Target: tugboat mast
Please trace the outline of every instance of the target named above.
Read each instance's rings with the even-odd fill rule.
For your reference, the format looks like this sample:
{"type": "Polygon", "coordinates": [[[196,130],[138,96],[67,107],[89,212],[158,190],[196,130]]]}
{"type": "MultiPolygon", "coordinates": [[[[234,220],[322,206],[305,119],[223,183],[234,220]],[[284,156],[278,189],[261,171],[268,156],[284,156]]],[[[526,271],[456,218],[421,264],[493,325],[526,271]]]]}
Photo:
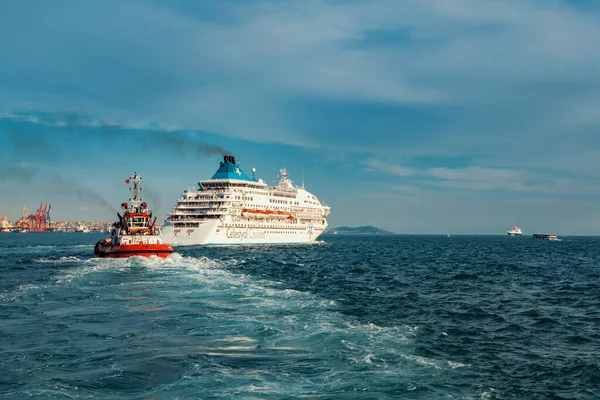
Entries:
{"type": "Polygon", "coordinates": [[[139,208],[138,206],[142,199],[138,197],[138,193],[143,190],[140,185],[139,185],[143,177],[137,175],[137,172],[134,173],[130,178],[126,180],[126,183],[130,185],[129,190],[133,193],[133,197],[129,199],[133,212],[140,212],[139,208]]]}

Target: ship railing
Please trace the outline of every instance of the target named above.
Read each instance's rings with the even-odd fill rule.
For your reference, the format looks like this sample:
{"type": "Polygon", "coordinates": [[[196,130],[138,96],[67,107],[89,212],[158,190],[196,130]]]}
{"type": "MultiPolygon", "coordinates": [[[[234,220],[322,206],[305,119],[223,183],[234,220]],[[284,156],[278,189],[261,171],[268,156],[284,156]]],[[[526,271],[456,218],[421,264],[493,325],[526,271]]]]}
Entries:
{"type": "Polygon", "coordinates": [[[223,201],[221,202],[202,203],[186,204],[178,204],[177,208],[180,209],[190,209],[203,208],[207,208],[220,207],[230,205],[231,202],[227,201],[223,201]]]}
{"type": "Polygon", "coordinates": [[[222,211],[222,210],[227,208],[227,205],[220,206],[214,205],[216,206],[208,207],[190,207],[182,208],[184,207],[179,207],[172,211],[177,212],[184,212],[182,213],[193,211],[213,211],[217,212],[222,211]]]}
{"type": "Polygon", "coordinates": [[[179,215],[183,216],[196,215],[221,215],[226,213],[228,209],[222,209],[218,211],[190,211],[188,212],[184,211],[180,211],[174,212],[170,214],[171,217],[179,215]]]}
{"type": "Polygon", "coordinates": [[[198,199],[192,198],[194,199],[190,199],[180,200],[177,202],[180,204],[184,204],[192,202],[195,203],[208,203],[206,202],[213,203],[219,203],[225,201],[231,201],[230,199],[224,198],[210,198],[198,199]]]}

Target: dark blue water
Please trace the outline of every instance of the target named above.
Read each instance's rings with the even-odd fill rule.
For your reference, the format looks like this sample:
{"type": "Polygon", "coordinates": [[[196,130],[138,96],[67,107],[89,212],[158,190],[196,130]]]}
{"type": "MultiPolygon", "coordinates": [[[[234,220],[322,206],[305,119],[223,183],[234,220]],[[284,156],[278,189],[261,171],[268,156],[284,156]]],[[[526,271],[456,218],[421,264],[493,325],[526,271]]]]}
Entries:
{"type": "Polygon", "coordinates": [[[179,248],[180,254],[166,260],[154,259],[103,260],[92,257],[93,245],[101,235],[56,233],[52,234],[0,234],[0,398],[205,399],[209,398],[272,399],[318,398],[331,399],[600,399],[600,238],[566,238],[560,242],[537,241],[530,238],[393,236],[360,237],[328,236],[319,244],[293,247],[179,248]]]}

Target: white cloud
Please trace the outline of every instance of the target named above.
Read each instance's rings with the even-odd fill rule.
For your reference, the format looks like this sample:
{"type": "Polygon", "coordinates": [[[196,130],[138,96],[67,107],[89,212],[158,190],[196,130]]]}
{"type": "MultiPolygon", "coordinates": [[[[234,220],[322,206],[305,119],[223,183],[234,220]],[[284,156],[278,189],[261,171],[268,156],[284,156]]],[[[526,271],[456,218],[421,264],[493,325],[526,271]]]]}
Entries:
{"type": "Polygon", "coordinates": [[[376,170],[383,171],[390,174],[400,176],[409,176],[413,175],[417,173],[415,170],[398,165],[396,165],[378,160],[374,159],[368,159],[363,162],[364,165],[366,165],[368,170],[376,170]]]}
{"type": "MultiPolygon", "coordinates": [[[[521,151],[530,152],[540,135],[555,138],[563,133],[556,128],[584,124],[587,128],[600,126],[593,113],[578,103],[583,86],[591,99],[600,98],[600,84],[596,71],[600,56],[596,49],[600,34],[597,15],[580,12],[564,3],[529,1],[483,2],[476,0],[416,0],[406,1],[379,0],[346,2],[311,1],[293,2],[250,2],[234,6],[221,3],[214,6],[226,17],[209,21],[203,13],[148,2],[50,3],[36,7],[13,7],[0,22],[0,51],[5,55],[0,72],[0,109],[82,112],[143,125],[154,123],[188,129],[200,129],[261,142],[276,142],[316,148],[341,133],[326,125],[320,130],[311,130],[301,124],[313,116],[299,114],[298,99],[377,103],[401,107],[413,105],[424,107],[433,117],[448,121],[442,129],[432,128],[427,132],[440,140],[419,142],[413,146],[394,146],[393,151],[489,152],[490,147],[504,150],[510,140],[522,139],[521,151]]],[[[343,149],[382,149],[378,139],[398,131],[393,127],[369,129],[368,123],[344,135],[343,149]],[[366,147],[363,132],[373,138],[366,147]]]]}
{"type": "Polygon", "coordinates": [[[416,178],[409,184],[391,186],[409,194],[423,193],[423,188],[428,189],[439,188],[484,191],[493,190],[574,196],[600,194],[600,190],[594,182],[558,177],[549,173],[519,170],[515,169],[488,168],[476,166],[471,166],[460,168],[433,168],[413,169],[376,160],[371,159],[364,162],[368,170],[375,171],[381,171],[395,176],[416,178]]]}

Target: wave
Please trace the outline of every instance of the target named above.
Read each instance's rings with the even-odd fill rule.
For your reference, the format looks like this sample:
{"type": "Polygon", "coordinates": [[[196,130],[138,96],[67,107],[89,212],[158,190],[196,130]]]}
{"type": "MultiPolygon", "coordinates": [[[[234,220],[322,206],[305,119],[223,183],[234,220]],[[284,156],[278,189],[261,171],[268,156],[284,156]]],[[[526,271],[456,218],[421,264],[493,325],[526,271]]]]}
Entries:
{"type": "Polygon", "coordinates": [[[42,263],[51,263],[55,264],[72,263],[77,263],[86,262],[84,261],[86,260],[76,256],[63,256],[59,257],[47,257],[34,260],[35,262],[42,263]]]}
{"type": "MultiPolygon", "coordinates": [[[[436,359],[414,354],[415,342],[419,333],[419,326],[382,326],[372,323],[364,323],[342,312],[336,301],[307,292],[283,287],[282,283],[227,270],[244,261],[237,258],[218,260],[203,256],[191,257],[175,254],[165,259],[137,257],[118,259],[67,257],[39,259],[43,263],[55,263],[62,267],[47,284],[20,288],[34,296],[18,303],[30,313],[45,315],[41,327],[46,333],[36,340],[36,348],[55,349],[58,343],[81,350],[67,359],[60,380],[85,389],[104,387],[117,378],[120,386],[129,381],[128,371],[140,367],[137,360],[143,360],[148,373],[135,375],[135,386],[153,388],[140,394],[156,397],[194,389],[197,396],[249,397],[267,394],[272,397],[300,397],[320,393],[344,396],[358,388],[376,396],[417,390],[427,371],[433,369],[442,378],[453,371],[467,366],[450,360],[436,359]],[[98,372],[110,366],[122,371],[116,376],[93,380],[80,378],[76,371],[87,368],[98,372]],[[203,391],[207,374],[224,384],[203,391]]],[[[33,335],[23,335],[21,348],[30,348],[33,335]]]]}

